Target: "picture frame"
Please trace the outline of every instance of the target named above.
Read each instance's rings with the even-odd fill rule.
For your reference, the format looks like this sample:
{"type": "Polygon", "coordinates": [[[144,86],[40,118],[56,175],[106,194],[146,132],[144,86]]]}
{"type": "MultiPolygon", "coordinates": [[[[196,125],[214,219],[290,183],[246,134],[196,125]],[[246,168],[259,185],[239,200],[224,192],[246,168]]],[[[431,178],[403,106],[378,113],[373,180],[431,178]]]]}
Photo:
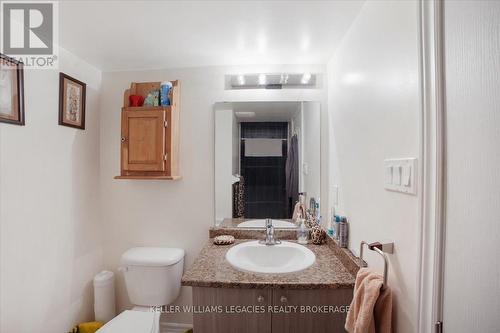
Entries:
{"type": "Polygon", "coordinates": [[[85,129],[86,84],[64,73],[60,72],[59,89],[59,125],[71,127],[83,130],[85,129]]]}
{"type": "Polygon", "coordinates": [[[5,123],[23,126],[25,125],[24,90],[24,63],[0,53],[0,122],[5,123]]]}

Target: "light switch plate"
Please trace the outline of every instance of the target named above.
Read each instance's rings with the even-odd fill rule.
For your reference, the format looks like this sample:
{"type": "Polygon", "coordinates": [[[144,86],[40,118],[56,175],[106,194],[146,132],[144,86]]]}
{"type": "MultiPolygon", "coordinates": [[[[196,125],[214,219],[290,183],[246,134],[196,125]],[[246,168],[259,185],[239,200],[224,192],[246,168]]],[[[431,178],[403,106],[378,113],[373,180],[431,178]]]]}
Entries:
{"type": "Polygon", "coordinates": [[[401,185],[408,187],[410,186],[411,182],[411,175],[412,167],[409,165],[404,165],[402,168],[401,181],[401,185]]]}
{"type": "Polygon", "coordinates": [[[401,185],[402,171],[401,173],[402,168],[401,165],[394,165],[393,168],[393,172],[392,185],[398,186],[401,185]]]}
{"type": "Polygon", "coordinates": [[[402,159],[388,159],[384,160],[384,167],[385,189],[392,191],[415,195],[417,194],[417,176],[417,158],[404,158],[402,159]]]}

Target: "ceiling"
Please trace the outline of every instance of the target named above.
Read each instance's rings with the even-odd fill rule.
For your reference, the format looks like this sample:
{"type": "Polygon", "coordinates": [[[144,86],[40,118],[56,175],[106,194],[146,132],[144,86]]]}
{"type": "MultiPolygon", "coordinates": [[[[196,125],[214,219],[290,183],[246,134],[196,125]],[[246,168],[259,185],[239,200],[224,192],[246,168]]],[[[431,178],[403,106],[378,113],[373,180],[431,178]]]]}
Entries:
{"type": "Polygon", "coordinates": [[[315,1],[147,1],[84,1],[62,0],[59,7],[60,43],[63,47],[104,71],[226,65],[277,64],[325,64],[347,31],[364,1],[349,0],[315,1]]]}

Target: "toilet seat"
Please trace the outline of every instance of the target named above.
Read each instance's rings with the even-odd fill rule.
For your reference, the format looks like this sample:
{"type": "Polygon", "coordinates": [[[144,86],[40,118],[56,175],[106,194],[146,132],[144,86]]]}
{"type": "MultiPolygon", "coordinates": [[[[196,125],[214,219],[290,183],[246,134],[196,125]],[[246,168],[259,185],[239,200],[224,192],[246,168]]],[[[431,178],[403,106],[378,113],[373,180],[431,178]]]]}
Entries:
{"type": "Polygon", "coordinates": [[[159,321],[160,313],[157,312],[147,311],[126,310],[110,321],[98,330],[96,333],[159,333],[159,321]]]}

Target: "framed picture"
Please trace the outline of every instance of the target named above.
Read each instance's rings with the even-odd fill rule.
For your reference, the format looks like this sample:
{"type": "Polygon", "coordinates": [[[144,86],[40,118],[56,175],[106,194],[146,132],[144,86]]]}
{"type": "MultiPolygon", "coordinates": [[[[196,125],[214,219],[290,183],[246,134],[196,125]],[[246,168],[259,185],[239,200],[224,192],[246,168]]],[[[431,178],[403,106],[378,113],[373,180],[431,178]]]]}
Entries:
{"type": "Polygon", "coordinates": [[[85,111],[86,89],[86,84],[67,75],[61,72],[60,75],[59,102],[59,125],[63,125],[80,129],[85,129],[85,111]]]}
{"type": "Polygon", "coordinates": [[[18,125],[25,125],[24,108],[24,84],[23,80],[24,76],[23,71],[23,63],[0,53],[0,122],[8,123],[18,125]]]}

